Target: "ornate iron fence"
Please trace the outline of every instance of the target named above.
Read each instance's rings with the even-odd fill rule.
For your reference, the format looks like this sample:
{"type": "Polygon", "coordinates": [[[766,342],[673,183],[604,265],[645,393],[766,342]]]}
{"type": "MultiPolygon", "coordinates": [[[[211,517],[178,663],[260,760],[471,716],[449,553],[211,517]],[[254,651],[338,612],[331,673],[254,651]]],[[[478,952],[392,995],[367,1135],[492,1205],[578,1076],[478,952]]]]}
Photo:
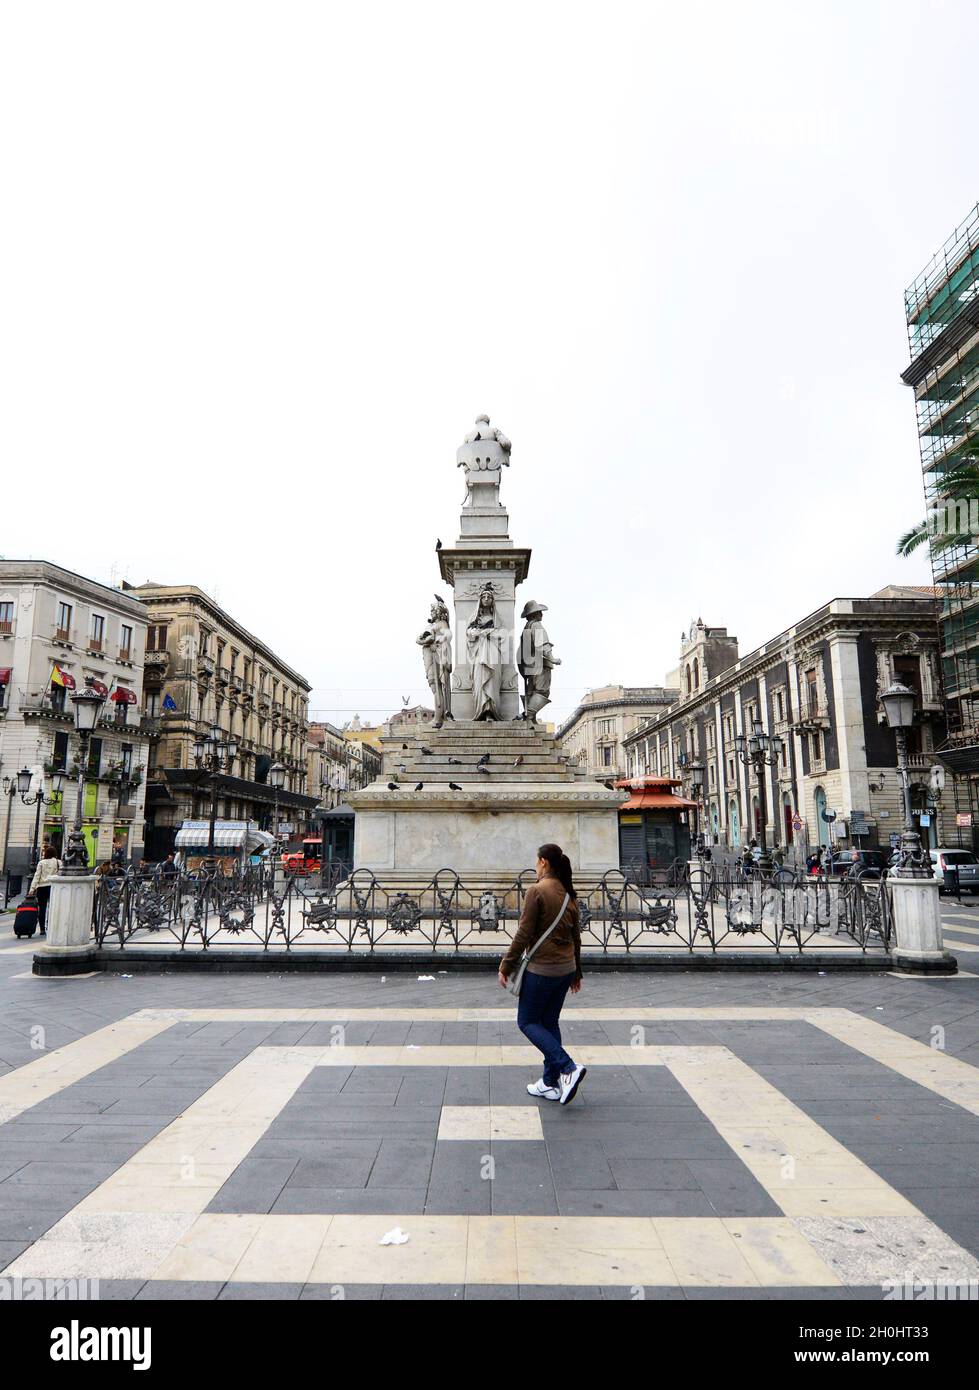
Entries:
{"type": "MultiPolygon", "coordinates": [[[[467,887],[454,871],[444,869],[420,887],[386,884],[368,870],[359,870],[340,881],[328,882],[249,869],[229,876],[197,874],[103,877],[96,888],[93,929],[98,946],[113,949],[150,945],[193,951],[245,947],[267,952],[311,948],[371,954],[393,947],[450,954],[470,950],[499,951],[513,935],[534,873],[529,869],[504,888],[467,887]]],[[[644,884],[614,870],[578,892],[583,950],[626,954],[656,948],[690,952],[762,949],[781,953],[841,947],[886,953],[892,940],[891,913],[886,883],[876,879],[811,879],[780,870],[770,878],[694,868],[671,883],[644,884]]]]}

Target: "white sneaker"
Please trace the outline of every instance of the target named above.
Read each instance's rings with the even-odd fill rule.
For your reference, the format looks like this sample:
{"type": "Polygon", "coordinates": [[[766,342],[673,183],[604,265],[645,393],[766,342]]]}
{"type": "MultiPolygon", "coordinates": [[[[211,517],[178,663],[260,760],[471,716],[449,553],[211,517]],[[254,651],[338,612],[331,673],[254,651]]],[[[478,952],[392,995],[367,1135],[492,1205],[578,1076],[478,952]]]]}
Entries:
{"type": "Polygon", "coordinates": [[[567,1104],[574,1098],[580,1083],[586,1074],[586,1067],[578,1065],[571,1072],[560,1076],[560,1090],[559,1103],[563,1105],[567,1104]]]}
{"type": "Polygon", "coordinates": [[[542,1098],[553,1101],[559,1101],[560,1097],[560,1092],[558,1088],[549,1086],[541,1079],[534,1083],[528,1084],[527,1089],[528,1093],[535,1098],[542,1098]]]}

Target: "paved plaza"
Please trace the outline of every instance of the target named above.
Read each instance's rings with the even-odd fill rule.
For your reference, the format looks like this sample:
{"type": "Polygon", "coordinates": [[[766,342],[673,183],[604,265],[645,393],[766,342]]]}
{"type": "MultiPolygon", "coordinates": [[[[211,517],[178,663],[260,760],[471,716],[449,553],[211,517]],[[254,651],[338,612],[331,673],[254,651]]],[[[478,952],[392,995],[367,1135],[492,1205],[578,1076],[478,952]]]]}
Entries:
{"type": "Polygon", "coordinates": [[[533,1101],[525,1089],[541,1067],[515,1026],[513,1003],[488,975],[125,975],[40,980],[30,974],[33,947],[4,933],[0,954],[0,1267],[7,1276],[99,1279],[101,1298],[764,1298],[881,1299],[890,1280],[979,1281],[979,958],[979,910],[945,904],[946,944],[959,955],[960,976],[938,980],[867,974],[609,974],[591,977],[564,1013],[564,1042],[589,1073],[572,1106],[533,1101]],[[408,1241],[381,1245],[381,1236],[399,1226],[408,1241]]]}

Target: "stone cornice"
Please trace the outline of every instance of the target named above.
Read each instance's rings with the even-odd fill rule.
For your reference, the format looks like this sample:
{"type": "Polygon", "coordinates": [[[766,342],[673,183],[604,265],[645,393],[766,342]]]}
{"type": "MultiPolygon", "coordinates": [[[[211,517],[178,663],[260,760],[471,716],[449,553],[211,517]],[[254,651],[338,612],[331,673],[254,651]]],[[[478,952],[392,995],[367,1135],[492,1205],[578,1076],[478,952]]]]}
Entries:
{"type": "Polygon", "coordinates": [[[408,810],[447,809],[483,810],[490,811],[538,806],[552,809],[615,810],[629,797],[629,793],[609,789],[597,784],[496,784],[492,787],[468,786],[459,791],[453,791],[445,784],[432,784],[415,793],[406,785],[393,792],[383,783],[374,783],[364,789],[348,794],[346,800],[356,811],[389,809],[408,810]]]}
{"type": "Polygon", "coordinates": [[[0,559],[0,585],[13,588],[27,584],[44,585],[80,596],[100,607],[113,609],[118,613],[145,623],[148,619],[145,606],[122,591],[77,574],[51,562],[39,560],[21,561],[0,559]]]}

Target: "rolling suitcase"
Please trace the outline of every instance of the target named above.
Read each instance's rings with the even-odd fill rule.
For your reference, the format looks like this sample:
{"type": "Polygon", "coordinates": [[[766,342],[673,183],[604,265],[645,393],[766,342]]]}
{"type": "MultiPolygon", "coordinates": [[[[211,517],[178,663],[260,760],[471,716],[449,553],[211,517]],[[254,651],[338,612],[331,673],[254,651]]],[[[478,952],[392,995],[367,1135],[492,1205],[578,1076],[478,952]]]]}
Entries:
{"type": "Polygon", "coordinates": [[[17,937],[25,937],[29,938],[34,935],[38,925],[38,905],[36,896],[29,894],[22,902],[16,911],[14,923],[14,930],[17,937]]]}

